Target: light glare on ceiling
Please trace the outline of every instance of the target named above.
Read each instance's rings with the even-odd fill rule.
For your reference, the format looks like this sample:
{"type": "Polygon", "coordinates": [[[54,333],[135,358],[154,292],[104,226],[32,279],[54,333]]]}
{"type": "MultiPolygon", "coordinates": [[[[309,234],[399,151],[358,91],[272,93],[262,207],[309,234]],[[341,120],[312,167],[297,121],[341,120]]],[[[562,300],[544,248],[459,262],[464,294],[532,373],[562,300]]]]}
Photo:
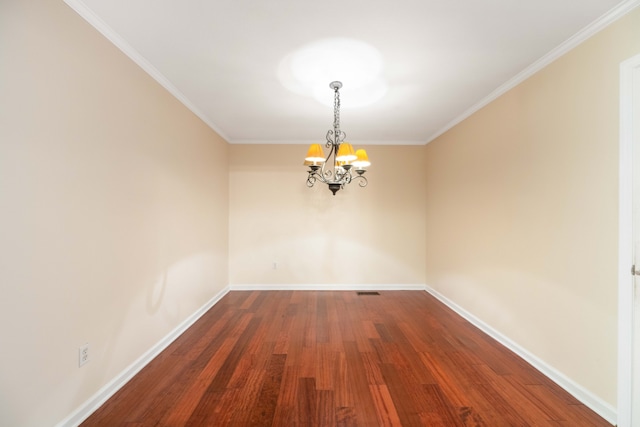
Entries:
{"type": "Polygon", "coordinates": [[[310,43],[288,55],[282,60],[279,66],[278,75],[281,82],[286,88],[296,93],[312,97],[324,105],[331,105],[333,100],[331,94],[327,94],[325,82],[338,80],[344,82],[347,89],[343,92],[349,100],[348,104],[350,108],[370,105],[383,97],[387,90],[387,85],[382,76],[383,68],[383,61],[382,56],[377,49],[370,45],[358,40],[346,38],[329,38],[310,43]]]}

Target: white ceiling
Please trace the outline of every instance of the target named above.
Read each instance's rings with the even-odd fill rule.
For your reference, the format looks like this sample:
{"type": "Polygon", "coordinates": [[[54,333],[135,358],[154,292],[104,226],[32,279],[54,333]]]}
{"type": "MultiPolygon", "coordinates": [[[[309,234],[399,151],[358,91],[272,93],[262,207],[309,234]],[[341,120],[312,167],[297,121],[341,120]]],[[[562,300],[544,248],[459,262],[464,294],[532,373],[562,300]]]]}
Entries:
{"type": "MultiPolygon", "coordinates": [[[[72,7],[231,143],[295,143],[322,142],[333,121],[330,80],[343,80],[344,88],[341,92],[341,127],[353,144],[424,144],[487,102],[638,4],[637,0],[416,0],[277,0],[65,0],[72,7]],[[322,58],[319,53],[310,57],[321,62],[301,74],[314,77],[313,85],[325,91],[329,104],[319,102],[292,80],[292,54],[304,47],[335,38],[359,41],[369,46],[369,54],[381,60],[376,77],[353,69],[358,53],[338,51],[349,43],[339,43],[331,59],[322,58]],[[360,107],[359,94],[370,95],[382,91],[387,90],[375,103],[360,107]],[[362,83],[370,80],[369,85],[354,91],[362,83]]],[[[376,70],[375,64],[365,70],[376,70]]]]}

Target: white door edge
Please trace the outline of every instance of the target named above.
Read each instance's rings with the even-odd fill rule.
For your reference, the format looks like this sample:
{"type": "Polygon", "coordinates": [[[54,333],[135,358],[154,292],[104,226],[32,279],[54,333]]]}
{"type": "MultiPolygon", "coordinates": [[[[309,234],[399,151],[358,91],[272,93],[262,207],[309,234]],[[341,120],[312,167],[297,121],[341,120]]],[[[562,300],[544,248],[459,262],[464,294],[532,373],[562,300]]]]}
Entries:
{"type": "Polygon", "coordinates": [[[632,326],[633,318],[633,277],[631,273],[631,266],[633,262],[632,224],[633,168],[632,156],[633,136],[633,74],[635,69],[640,69],[640,54],[623,61],[620,66],[620,130],[619,153],[619,236],[618,267],[618,371],[617,404],[617,426],[622,427],[631,427],[632,405],[632,376],[633,330],[632,326]]]}

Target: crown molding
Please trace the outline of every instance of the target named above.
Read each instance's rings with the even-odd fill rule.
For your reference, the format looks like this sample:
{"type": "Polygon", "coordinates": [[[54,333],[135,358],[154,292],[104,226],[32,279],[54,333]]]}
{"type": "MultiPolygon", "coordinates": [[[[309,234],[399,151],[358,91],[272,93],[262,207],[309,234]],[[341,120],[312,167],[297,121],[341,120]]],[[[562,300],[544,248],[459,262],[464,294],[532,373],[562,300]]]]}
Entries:
{"type": "Polygon", "coordinates": [[[582,43],[631,11],[640,5],[640,0],[628,0],[621,3],[593,22],[585,27],[561,44],[539,59],[489,94],[431,136],[427,140],[425,144],[427,144],[446,132],[479,110],[536,73],[582,43]]]}
{"type": "Polygon", "coordinates": [[[141,54],[128,43],[122,37],[80,0],[64,0],[65,3],[99,32],[119,49],[135,63],[139,66],[179,101],[226,141],[229,141],[229,137],[218,127],[208,119],[206,115],[199,109],[179,90],[156,68],[141,54]]]}
{"type": "MultiPolygon", "coordinates": [[[[362,145],[425,145],[449,130],[488,104],[527,79],[566,53],[640,5],[640,0],[626,0],[618,5],[558,46],[496,89],[432,135],[425,141],[394,141],[392,144],[388,141],[365,141],[362,145]]],[[[65,3],[146,72],[155,80],[213,130],[230,144],[307,144],[318,141],[274,141],[252,140],[232,140],[217,126],[142,55],[127,42],[80,0],[64,0],[65,3]]]]}

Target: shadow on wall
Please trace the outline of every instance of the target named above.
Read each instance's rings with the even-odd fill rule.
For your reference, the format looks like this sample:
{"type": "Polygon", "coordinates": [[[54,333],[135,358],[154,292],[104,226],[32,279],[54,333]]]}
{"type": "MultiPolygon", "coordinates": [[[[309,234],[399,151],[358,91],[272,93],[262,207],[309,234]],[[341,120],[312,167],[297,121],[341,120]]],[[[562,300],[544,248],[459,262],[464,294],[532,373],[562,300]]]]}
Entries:
{"type": "Polygon", "coordinates": [[[109,328],[111,335],[109,342],[104,344],[103,361],[107,374],[104,379],[109,379],[126,367],[117,355],[118,348],[138,348],[142,352],[138,357],[165,337],[168,329],[170,331],[201,307],[196,301],[206,302],[211,298],[216,277],[213,266],[219,265],[214,253],[197,253],[175,262],[161,273],[156,281],[140,288],[140,293],[131,296],[128,302],[127,310],[112,323],[109,328]],[[194,305],[187,306],[184,304],[184,295],[190,295],[194,305]],[[142,332],[146,337],[144,346],[140,344],[142,332]],[[136,324],[137,328],[125,327],[136,324]]]}
{"type": "MultiPolygon", "coordinates": [[[[587,298],[576,289],[560,285],[550,278],[537,277],[526,270],[500,269],[475,270],[473,276],[455,272],[432,279],[435,283],[428,283],[435,290],[477,319],[489,319],[493,314],[493,321],[487,325],[536,358],[551,366],[569,378],[574,378],[576,369],[585,369],[603,378],[616,367],[604,367],[602,360],[616,360],[610,356],[616,351],[615,336],[611,337],[611,343],[599,347],[600,354],[595,354],[590,348],[591,333],[582,326],[594,317],[602,317],[607,308],[597,300],[587,298]],[[567,354],[574,352],[581,355],[564,366],[556,364],[567,354]],[[561,322],[546,320],[562,318],[561,322]]],[[[616,320],[612,316],[610,325],[603,324],[601,328],[614,329],[616,320]]],[[[592,385],[580,384],[588,387],[592,385]]]]}
{"type": "Polygon", "coordinates": [[[111,390],[130,374],[144,360],[149,356],[153,348],[169,336],[167,331],[171,332],[203,305],[197,301],[207,302],[212,298],[216,281],[215,266],[221,265],[219,260],[220,256],[210,251],[191,255],[181,259],[166,268],[157,276],[157,280],[138,287],[131,285],[131,289],[140,291],[126,296],[126,305],[116,306],[111,301],[112,310],[108,311],[109,317],[102,326],[102,331],[107,339],[101,340],[97,338],[100,331],[94,331],[96,339],[90,342],[90,362],[82,367],[85,374],[76,386],[77,396],[83,397],[98,384],[103,384],[102,388],[94,393],[83,405],[111,390]],[[190,295],[194,304],[187,306],[184,302],[184,295],[190,295]]]}
{"type": "Polygon", "coordinates": [[[416,271],[415,266],[389,252],[383,252],[377,248],[348,237],[338,237],[320,233],[310,235],[281,238],[264,245],[257,245],[245,251],[231,263],[243,271],[234,271],[235,280],[234,284],[343,284],[404,284],[419,285],[424,283],[420,271],[416,271]]]}

